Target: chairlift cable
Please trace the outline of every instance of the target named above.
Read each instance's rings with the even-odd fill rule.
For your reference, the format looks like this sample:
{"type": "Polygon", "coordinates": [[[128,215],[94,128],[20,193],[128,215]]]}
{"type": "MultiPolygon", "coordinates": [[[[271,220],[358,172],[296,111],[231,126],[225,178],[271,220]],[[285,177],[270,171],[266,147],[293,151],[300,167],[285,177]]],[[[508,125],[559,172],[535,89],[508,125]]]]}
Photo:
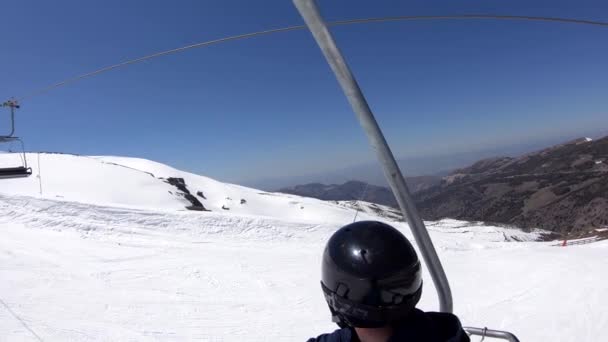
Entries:
{"type": "MultiPolygon", "coordinates": [[[[34,97],[45,93],[53,89],[118,68],[155,58],[191,49],[212,45],[229,41],[244,39],[276,33],[306,29],[306,25],[296,25],[281,28],[259,31],[226,37],[193,44],[177,48],[162,51],[108,66],[64,80],[59,82],[30,92],[19,98],[22,100],[28,100],[34,97]]],[[[328,22],[327,26],[338,26],[369,23],[420,20],[447,20],[462,19],[466,20],[477,19],[514,20],[536,21],[566,23],[608,27],[608,22],[579,19],[553,17],[531,16],[505,15],[483,14],[464,14],[460,15],[435,15],[401,16],[367,18],[343,20],[328,22]]]]}

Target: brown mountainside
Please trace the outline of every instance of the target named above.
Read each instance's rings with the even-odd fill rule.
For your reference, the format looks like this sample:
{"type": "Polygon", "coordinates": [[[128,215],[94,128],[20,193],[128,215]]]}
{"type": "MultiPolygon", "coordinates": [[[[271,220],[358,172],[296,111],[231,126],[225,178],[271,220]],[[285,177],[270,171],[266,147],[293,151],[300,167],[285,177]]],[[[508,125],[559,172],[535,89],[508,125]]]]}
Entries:
{"type": "Polygon", "coordinates": [[[447,217],[468,220],[476,220],[512,224],[523,228],[536,227],[558,232],[584,231],[608,225],[608,137],[593,141],[583,138],[518,157],[502,157],[482,160],[468,167],[454,171],[443,179],[440,184],[416,194],[418,205],[424,219],[436,219],[447,217]]]}

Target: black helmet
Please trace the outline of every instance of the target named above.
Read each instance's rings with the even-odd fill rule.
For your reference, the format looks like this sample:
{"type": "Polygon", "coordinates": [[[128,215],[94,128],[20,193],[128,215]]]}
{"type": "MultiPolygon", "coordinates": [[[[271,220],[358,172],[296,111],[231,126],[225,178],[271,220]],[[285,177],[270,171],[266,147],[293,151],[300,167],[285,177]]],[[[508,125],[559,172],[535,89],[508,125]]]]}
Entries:
{"type": "Polygon", "coordinates": [[[335,322],[342,327],[349,326],[370,328],[383,326],[402,320],[410,314],[420,298],[422,289],[421,267],[417,254],[409,241],[396,229],[384,223],[373,221],[361,221],[344,226],[335,232],[329,240],[324,251],[322,265],[322,278],[321,285],[335,322]]]}

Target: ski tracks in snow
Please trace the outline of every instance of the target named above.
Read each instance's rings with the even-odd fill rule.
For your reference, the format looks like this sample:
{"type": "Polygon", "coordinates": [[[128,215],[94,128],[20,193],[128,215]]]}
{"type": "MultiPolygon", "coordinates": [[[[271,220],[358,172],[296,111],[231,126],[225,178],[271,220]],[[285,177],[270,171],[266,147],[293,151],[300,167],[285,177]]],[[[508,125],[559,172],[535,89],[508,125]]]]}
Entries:
{"type": "MultiPolygon", "coordinates": [[[[0,295],[13,313],[0,305],[0,341],[37,340],[16,316],[44,341],[177,341],[194,340],[211,342],[238,341],[299,341],[334,329],[319,286],[321,254],[325,240],[338,226],[334,223],[303,223],[252,216],[216,213],[167,212],[115,208],[35,198],[0,195],[0,295]]],[[[545,243],[504,241],[504,228],[473,225],[462,227],[462,222],[448,221],[432,226],[431,234],[442,258],[453,289],[456,311],[465,325],[513,330],[523,341],[608,341],[606,305],[608,297],[608,274],[604,271],[608,258],[608,244],[604,242],[564,248],[552,247],[545,243]]],[[[436,310],[436,298],[427,272],[423,272],[426,286],[421,303],[423,309],[436,310]]],[[[508,231],[522,239],[531,239],[535,235],[508,231]]],[[[406,224],[397,224],[409,237],[406,224]]]]}

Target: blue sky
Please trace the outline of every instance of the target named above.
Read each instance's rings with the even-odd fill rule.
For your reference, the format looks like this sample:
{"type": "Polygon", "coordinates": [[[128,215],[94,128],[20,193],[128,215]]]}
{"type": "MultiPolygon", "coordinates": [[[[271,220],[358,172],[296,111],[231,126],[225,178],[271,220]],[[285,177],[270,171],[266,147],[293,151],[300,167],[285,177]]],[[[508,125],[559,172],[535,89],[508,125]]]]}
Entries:
{"type": "MultiPolygon", "coordinates": [[[[23,102],[18,119],[18,132],[31,150],[144,157],[223,180],[246,183],[256,179],[313,174],[371,161],[374,157],[344,97],[308,31],[295,31],[197,49],[144,62],[71,84],[23,102]]],[[[369,24],[332,29],[398,157],[448,154],[607,132],[608,102],[608,28],[564,24],[478,20],[474,21],[427,21],[369,24]]],[[[221,37],[303,23],[289,0],[241,1],[51,1],[14,1],[3,4],[2,37],[0,97],[20,96],[38,88],[104,66],[154,52],[221,37]]],[[[604,1],[366,1],[321,1],[320,6],[327,20],[380,16],[482,13],[557,16],[608,21],[608,4],[604,1]]],[[[0,128],[7,123],[2,116],[0,128]]]]}

